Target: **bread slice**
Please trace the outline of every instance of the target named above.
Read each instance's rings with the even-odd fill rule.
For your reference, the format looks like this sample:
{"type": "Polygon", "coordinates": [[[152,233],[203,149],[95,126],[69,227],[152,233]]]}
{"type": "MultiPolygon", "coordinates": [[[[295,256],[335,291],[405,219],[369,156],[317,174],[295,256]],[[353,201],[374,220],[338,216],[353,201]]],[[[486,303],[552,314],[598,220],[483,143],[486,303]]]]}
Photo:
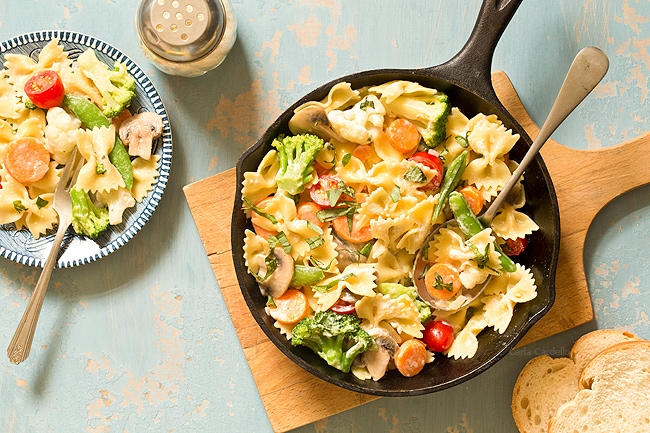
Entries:
{"type": "Polygon", "coordinates": [[[637,336],[627,331],[611,329],[603,329],[590,332],[582,336],[574,343],[569,356],[576,364],[580,370],[583,370],[588,363],[600,352],[616,344],[628,341],[642,340],[637,336]]]}
{"type": "Polygon", "coordinates": [[[622,330],[605,329],[593,331],[584,335],[577,340],[570,351],[569,358],[552,358],[546,355],[535,357],[524,366],[515,384],[512,400],[512,414],[520,433],[546,433],[550,420],[560,406],[573,398],[580,389],[578,385],[579,379],[584,367],[596,354],[609,347],[622,342],[640,340],[637,336],[622,330]]]}
{"type": "Polygon", "coordinates": [[[561,406],[549,424],[549,433],[578,432],[600,433],[629,432],[650,432],[650,358],[650,341],[631,341],[615,345],[601,352],[587,364],[580,377],[579,382],[581,389],[573,399],[561,406]]]}
{"type": "Polygon", "coordinates": [[[515,384],[512,400],[512,409],[513,417],[518,428],[521,433],[546,433],[549,421],[559,407],[575,396],[578,391],[578,382],[581,372],[576,365],[573,360],[564,357],[560,358],[552,358],[546,355],[541,355],[530,360],[522,370],[515,384]]]}

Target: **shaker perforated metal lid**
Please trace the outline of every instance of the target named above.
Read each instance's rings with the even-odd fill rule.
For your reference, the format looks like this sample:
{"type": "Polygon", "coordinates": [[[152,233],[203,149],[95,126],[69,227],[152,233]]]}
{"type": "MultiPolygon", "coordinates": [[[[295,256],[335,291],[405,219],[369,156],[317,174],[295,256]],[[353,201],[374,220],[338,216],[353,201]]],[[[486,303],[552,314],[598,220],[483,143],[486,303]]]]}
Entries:
{"type": "Polygon", "coordinates": [[[154,53],[167,60],[178,62],[187,62],[196,60],[210,53],[218,44],[222,37],[225,26],[225,16],[223,4],[218,0],[143,0],[140,4],[136,17],[136,24],[142,43],[154,53]]]}

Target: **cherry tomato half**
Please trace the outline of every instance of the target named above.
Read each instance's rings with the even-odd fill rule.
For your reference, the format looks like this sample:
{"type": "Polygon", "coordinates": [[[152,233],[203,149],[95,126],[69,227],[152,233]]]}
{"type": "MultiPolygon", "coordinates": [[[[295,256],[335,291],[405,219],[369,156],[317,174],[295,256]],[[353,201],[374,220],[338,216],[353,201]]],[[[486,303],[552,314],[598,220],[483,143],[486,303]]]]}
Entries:
{"type": "Polygon", "coordinates": [[[339,299],[335,304],[330,307],[330,310],[338,314],[354,314],[356,311],[355,307],[355,303],[349,302],[339,299]]]}
{"type": "Polygon", "coordinates": [[[526,249],[528,242],[526,238],[518,238],[516,239],[510,239],[506,240],[506,244],[502,246],[502,249],[506,255],[511,256],[516,256],[522,253],[526,249]]]}
{"type": "MultiPolygon", "coordinates": [[[[322,175],[315,184],[310,187],[309,193],[312,201],[324,208],[331,208],[332,206],[329,200],[328,191],[332,191],[339,187],[339,185],[342,181],[336,176],[332,175],[322,175]]],[[[342,194],[339,200],[353,200],[348,195],[342,194]]]]}
{"type": "Polygon", "coordinates": [[[447,322],[439,320],[428,323],[423,331],[423,341],[426,345],[428,349],[434,352],[444,352],[452,345],[454,338],[453,327],[447,322]]]}
{"type": "Polygon", "coordinates": [[[437,174],[425,185],[419,188],[420,190],[427,191],[438,189],[442,182],[444,171],[444,167],[441,159],[437,156],[425,151],[417,152],[407,159],[419,163],[437,172],[437,174]]]}
{"type": "Polygon", "coordinates": [[[62,103],[65,93],[64,85],[59,75],[54,70],[44,70],[33,75],[26,83],[24,87],[24,91],[34,105],[40,108],[47,109],[58,106],[62,103]]]}

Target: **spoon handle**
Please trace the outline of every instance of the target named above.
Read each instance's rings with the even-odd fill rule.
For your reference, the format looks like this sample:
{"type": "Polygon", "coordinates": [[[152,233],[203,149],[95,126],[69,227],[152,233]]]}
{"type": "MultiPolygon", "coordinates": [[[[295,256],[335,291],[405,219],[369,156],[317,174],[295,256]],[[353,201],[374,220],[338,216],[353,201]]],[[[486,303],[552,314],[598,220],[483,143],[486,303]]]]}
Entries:
{"type": "Polygon", "coordinates": [[[488,227],[510,191],[551,135],[566,118],[585,98],[603,78],[609,68],[609,61],[605,53],[596,47],[586,47],[579,52],[572,63],[548,116],[531,146],[517,168],[513,173],[509,180],[486,211],[479,219],[484,227],[488,227]]]}

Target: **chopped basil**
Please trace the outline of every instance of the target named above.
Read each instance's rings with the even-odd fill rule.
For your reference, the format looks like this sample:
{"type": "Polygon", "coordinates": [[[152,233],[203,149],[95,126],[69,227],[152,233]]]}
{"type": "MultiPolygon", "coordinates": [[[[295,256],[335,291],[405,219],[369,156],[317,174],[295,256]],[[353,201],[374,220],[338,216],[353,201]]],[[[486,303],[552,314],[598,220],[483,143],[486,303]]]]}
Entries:
{"type": "Polygon", "coordinates": [[[325,285],[316,285],[312,286],[313,289],[321,293],[326,293],[336,286],[341,282],[346,280],[351,277],[355,276],[355,274],[353,273],[349,273],[343,275],[339,278],[325,285]]]}
{"type": "Polygon", "coordinates": [[[339,201],[340,197],[344,194],[352,198],[356,197],[354,189],[347,185],[342,181],[340,181],[336,188],[327,191],[327,195],[330,206],[335,206],[339,201]]]}
{"type": "Polygon", "coordinates": [[[433,287],[438,290],[446,290],[450,292],[453,292],[453,283],[444,283],[443,278],[441,275],[436,272],[434,276],[435,280],[433,284],[433,287]]]}
{"type": "Polygon", "coordinates": [[[469,240],[464,243],[472,250],[475,256],[471,260],[477,263],[478,269],[484,269],[489,260],[489,244],[487,244],[483,253],[478,249],[478,247],[473,244],[469,240]]]}
{"type": "Polygon", "coordinates": [[[391,200],[395,203],[399,201],[401,198],[401,191],[399,186],[398,185],[394,185],[391,192],[390,196],[391,200]]]}
{"type": "Polygon", "coordinates": [[[286,253],[290,253],[292,248],[284,232],[280,231],[276,235],[269,237],[268,242],[272,251],[279,243],[283,249],[286,253]]]}
{"type": "Polygon", "coordinates": [[[272,224],[276,224],[278,222],[277,221],[274,216],[267,213],[265,213],[259,208],[252,203],[251,200],[246,197],[243,197],[243,199],[248,206],[250,210],[263,217],[269,220],[272,224]]]}
{"type": "Polygon", "coordinates": [[[254,276],[257,281],[261,283],[270,277],[277,268],[277,261],[274,256],[272,250],[265,258],[265,263],[266,271],[263,277],[249,269],[249,273],[254,276]]]}
{"type": "Polygon", "coordinates": [[[403,176],[405,180],[417,183],[426,183],[427,179],[422,170],[418,167],[414,165],[407,170],[403,176]]]}
{"type": "Polygon", "coordinates": [[[341,216],[353,216],[357,209],[359,204],[355,202],[342,202],[343,206],[334,208],[319,210],[316,215],[318,219],[323,222],[328,222],[333,220],[341,216]]]}
{"type": "Polygon", "coordinates": [[[427,263],[424,268],[422,272],[418,277],[418,280],[421,280],[425,278],[427,273],[431,266],[429,263],[427,263]]]}
{"type": "Polygon", "coordinates": [[[360,104],[360,109],[365,111],[368,108],[374,109],[375,107],[374,103],[373,101],[368,99],[369,98],[364,98],[364,99],[360,104]]]}
{"type": "Polygon", "coordinates": [[[40,209],[46,206],[49,202],[49,201],[43,199],[39,196],[36,200],[36,204],[38,208],[39,209],[40,209]]]}
{"type": "Polygon", "coordinates": [[[307,221],[307,227],[319,235],[321,235],[324,233],[321,227],[318,226],[310,221],[307,221]]]}
{"type": "Polygon", "coordinates": [[[467,131],[465,135],[466,136],[459,136],[461,135],[455,136],[455,140],[464,148],[468,148],[469,146],[469,136],[471,132],[472,131],[467,131]]]}
{"type": "Polygon", "coordinates": [[[358,254],[367,258],[369,255],[374,244],[374,242],[369,242],[363,246],[358,252],[358,254]]]}
{"type": "Polygon", "coordinates": [[[315,237],[307,238],[306,241],[312,251],[313,250],[319,247],[325,243],[325,241],[322,237],[318,236],[315,237]]]}
{"type": "Polygon", "coordinates": [[[343,166],[346,166],[349,162],[351,160],[352,154],[349,153],[345,155],[344,156],[341,161],[343,166]]]}
{"type": "Polygon", "coordinates": [[[27,209],[22,203],[20,200],[16,200],[14,201],[13,202],[13,206],[16,211],[20,213],[27,210],[27,209]]]}
{"type": "Polygon", "coordinates": [[[96,174],[98,175],[102,175],[106,173],[106,169],[103,163],[97,163],[96,166],[96,174]]]}

